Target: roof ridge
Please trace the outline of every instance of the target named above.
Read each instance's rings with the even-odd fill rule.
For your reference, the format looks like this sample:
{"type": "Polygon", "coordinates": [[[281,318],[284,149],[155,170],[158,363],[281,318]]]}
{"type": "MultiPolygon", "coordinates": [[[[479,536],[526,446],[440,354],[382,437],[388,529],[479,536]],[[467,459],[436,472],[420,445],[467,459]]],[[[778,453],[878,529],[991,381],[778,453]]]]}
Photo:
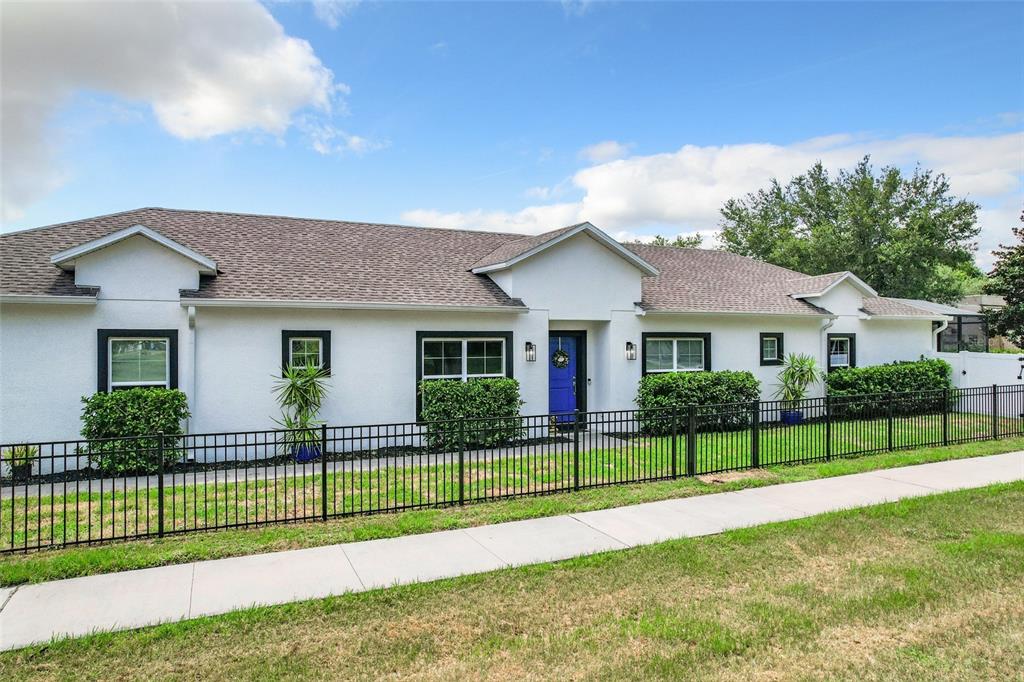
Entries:
{"type": "Polygon", "coordinates": [[[416,230],[426,230],[469,234],[482,233],[521,238],[528,238],[532,236],[520,233],[467,229],[388,223],[305,217],[275,214],[250,213],[214,210],[184,209],[153,206],[146,206],[137,208],[41,226],[1,233],[0,236],[20,234],[62,227],[69,225],[147,211],[159,211],[188,214],[205,214],[259,218],[267,218],[320,223],[335,223],[371,227],[377,227],[416,230]]]}
{"type": "Polygon", "coordinates": [[[818,275],[807,275],[805,274],[799,277],[794,278],[788,281],[794,281],[802,279],[822,277],[839,275],[848,274],[853,274],[852,271],[845,270],[827,273],[823,273],[818,275]]]}
{"type": "Polygon", "coordinates": [[[93,216],[46,225],[5,232],[0,232],[0,237],[27,233],[56,228],[83,222],[125,215],[142,211],[158,209],[160,207],[138,207],[140,208],[131,209],[93,216]]]}

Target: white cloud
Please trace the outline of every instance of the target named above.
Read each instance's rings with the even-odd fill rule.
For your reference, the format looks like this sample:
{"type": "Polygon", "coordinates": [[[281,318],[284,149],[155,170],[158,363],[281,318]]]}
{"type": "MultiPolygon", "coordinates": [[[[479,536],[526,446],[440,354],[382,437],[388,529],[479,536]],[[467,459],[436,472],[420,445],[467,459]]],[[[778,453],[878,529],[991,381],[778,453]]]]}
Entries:
{"type": "Polygon", "coordinates": [[[600,142],[583,148],[579,153],[579,157],[593,163],[601,163],[622,158],[628,155],[630,146],[614,141],[609,140],[600,142]]]}
{"type": "Polygon", "coordinates": [[[447,213],[433,210],[421,209],[403,212],[401,217],[403,221],[415,225],[444,227],[458,229],[536,234],[578,222],[576,218],[580,207],[576,204],[570,203],[530,207],[514,213],[499,211],[490,212],[481,210],[447,213]]]}
{"type": "Polygon", "coordinates": [[[96,91],[149,105],[163,130],[181,139],[203,139],[226,133],[251,130],[279,136],[290,126],[295,112],[308,107],[329,114],[347,90],[320,61],[307,41],[286,35],[281,25],[255,0],[222,3],[188,2],[70,2],[6,3],[3,9],[2,35],[2,140],[3,218],[16,219],[25,206],[61,185],[65,172],[56,161],[57,147],[49,127],[56,110],[76,91],[96,91]]]}
{"type": "MultiPolygon", "coordinates": [[[[895,165],[910,169],[916,164],[948,174],[952,191],[982,204],[979,261],[984,265],[990,262],[989,252],[1000,240],[1007,241],[1023,198],[1021,157],[1024,150],[1024,132],[993,135],[949,137],[918,135],[884,138],[845,134],[811,139],[788,145],[757,143],[716,146],[686,145],[675,151],[598,163],[575,172],[570,185],[582,196],[578,202],[531,206],[517,212],[497,211],[472,211],[447,214],[431,212],[433,225],[455,224],[476,229],[540,232],[585,219],[612,233],[650,234],[652,227],[666,231],[713,233],[717,227],[723,202],[763,187],[774,176],[783,181],[803,172],[820,159],[828,169],[850,168],[868,153],[876,165],[895,165]],[[556,218],[541,224],[549,215],[556,218]]],[[[532,188],[531,196],[543,197],[543,189],[532,188]]]]}
{"type": "Polygon", "coordinates": [[[346,16],[359,4],[359,0],[312,0],[313,9],[315,17],[330,28],[335,29],[340,25],[340,21],[346,16]]]}
{"type": "Polygon", "coordinates": [[[593,0],[561,0],[561,5],[565,16],[573,16],[580,17],[586,14],[589,10],[593,0]]]}
{"type": "Polygon", "coordinates": [[[316,120],[304,120],[299,123],[299,126],[306,136],[312,149],[322,155],[353,153],[358,155],[388,147],[388,142],[375,141],[362,136],[351,134],[331,124],[316,120]]]}

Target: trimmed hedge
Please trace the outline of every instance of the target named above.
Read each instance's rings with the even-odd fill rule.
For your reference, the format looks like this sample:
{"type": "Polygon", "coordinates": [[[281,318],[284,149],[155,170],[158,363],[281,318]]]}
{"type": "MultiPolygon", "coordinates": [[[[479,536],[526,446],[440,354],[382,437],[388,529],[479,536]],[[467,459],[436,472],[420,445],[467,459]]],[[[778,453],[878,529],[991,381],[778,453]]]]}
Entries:
{"type": "Polygon", "coordinates": [[[107,393],[102,391],[83,399],[81,436],[91,441],[95,439],[115,439],[89,443],[86,453],[91,462],[105,472],[116,473],[154,473],[159,471],[158,438],[133,438],[140,436],[153,436],[160,432],[164,432],[164,464],[169,465],[179,460],[182,453],[177,448],[177,436],[182,434],[182,422],[190,416],[185,394],[178,389],[148,388],[135,388],[107,393]]]}
{"type": "MultiPolygon", "coordinates": [[[[743,404],[732,409],[718,409],[698,410],[698,430],[724,430],[744,428],[750,424],[751,414],[746,404],[760,399],[760,382],[748,371],[707,371],[703,372],[674,372],[649,374],[641,378],[635,401],[641,412],[639,416],[641,429],[645,433],[653,435],[664,435],[670,433],[672,427],[668,412],[673,409],[683,416],[690,404],[699,406],[743,404]],[[645,414],[649,410],[655,414],[645,414]]],[[[685,420],[680,418],[679,431],[685,430],[685,420]]]]}
{"type": "Polygon", "coordinates": [[[437,450],[450,450],[458,447],[461,428],[463,445],[491,447],[506,444],[520,438],[522,434],[519,411],[522,404],[519,381],[509,378],[483,378],[466,381],[444,380],[426,380],[420,382],[421,420],[427,423],[427,439],[429,448],[437,450]],[[467,419],[464,427],[456,420],[467,419]]]}
{"type": "Polygon", "coordinates": [[[916,361],[834,370],[826,376],[827,396],[838,399],[833,403],[833,413],[845,417],[878,417],[889,408],[879,403],[879,394],[917,394],[901,396],[893,404],[893,413],[902,415],[940,412],[943,408],[943,391],[950,389],[951,400],[955,393],[951,379],[952,367],[944,359],[923,359],[916,361]],[[856,398],[865,395],[874,396],[867,399],[856,398]]]}

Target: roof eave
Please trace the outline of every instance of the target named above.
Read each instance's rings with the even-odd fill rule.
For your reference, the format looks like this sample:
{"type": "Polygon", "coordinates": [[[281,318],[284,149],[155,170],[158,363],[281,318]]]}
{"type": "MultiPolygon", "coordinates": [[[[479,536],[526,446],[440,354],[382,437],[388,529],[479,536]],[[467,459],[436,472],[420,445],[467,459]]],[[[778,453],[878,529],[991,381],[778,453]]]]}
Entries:
{"type": "Polygon", "coordinates": [[[515,257],[499,263],[488,264],[470,269],[475,274],[484,274],[508,268],[564,241],[582,232],[586,232],[621,257],[628,261],[647,275],[655,276],[660,273],[655,267],[588,222],[584,222],[573,229],[567,231],[520,254],[515,257]]]}
{"type": "Polygon", "coordinates": [[[277,308],[371,310],[417,311],[424,312],[462,312],[523,314],[529,311],[526,306],[506,305],[492,305],[416,304],[385,302],[358,302],[339,300],[236,298],[206,298],[181,296],[180,301],[181,306],[214,307],[277,308]]]}
{"type": "Polygon", "coordinates": [[[75,267],[75,260],[84,256],[135,236],[142,236],[196,263],[199,267],[200,274],[207,275],[217,275],[217,265],[215,261],[141,224],[137,224],[64,250],[51,256],[50,263],[66,271],[73,271],[75,267]]]}
{"type": "Polygon", "coordinates": [[[48,295],[26,294],[0,294],[0,303],[6,304],[10,303],[25,304],[50,304],[93,305],[97,303],[97,297],[95,294],[91,295],[48,295]]]}
{"type": "Polygon", "coordinates": [[[644,308],[644,315],[726,315],[749,316],[767,316],[780,317],[837,319],[839,316],[829,313],[805,312],[807,313],[766,311],[708,310],[661,309],[644,308]]]}

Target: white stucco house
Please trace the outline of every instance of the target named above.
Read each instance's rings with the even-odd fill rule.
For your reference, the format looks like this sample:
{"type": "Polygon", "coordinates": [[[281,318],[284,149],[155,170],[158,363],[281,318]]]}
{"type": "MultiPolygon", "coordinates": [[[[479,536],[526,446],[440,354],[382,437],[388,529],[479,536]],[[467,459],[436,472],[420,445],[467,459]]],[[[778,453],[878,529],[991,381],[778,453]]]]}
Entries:
{"type": "Polygon", "coordinates": [[[843,272],[813,277],[722,251],[620,244],[592,224],[583,223],[535,236],[196,211],[145,208],[0,236],[0,442],[77,437],[82,396],[132,385],[176,386],[187,394],[193,416],[187,428],[194,433],[270,428],[278,412],[270,388],[283,363],[313,360],[330,369],[331,393],[321,416],[334,425],[413,421],[417,415],[416,381],[426,377],[514,376],[521,384],[524,414],[631,408],[641,374],[661,371],[750,370],[770,397],[783,353],[809,353],[825,368],[912,360],[931,352],[946,316],[878,295],[854,274],[843,272]],[[549,358],[560,347],[572,356],[566,372],[555,371],[549,358]]]}

